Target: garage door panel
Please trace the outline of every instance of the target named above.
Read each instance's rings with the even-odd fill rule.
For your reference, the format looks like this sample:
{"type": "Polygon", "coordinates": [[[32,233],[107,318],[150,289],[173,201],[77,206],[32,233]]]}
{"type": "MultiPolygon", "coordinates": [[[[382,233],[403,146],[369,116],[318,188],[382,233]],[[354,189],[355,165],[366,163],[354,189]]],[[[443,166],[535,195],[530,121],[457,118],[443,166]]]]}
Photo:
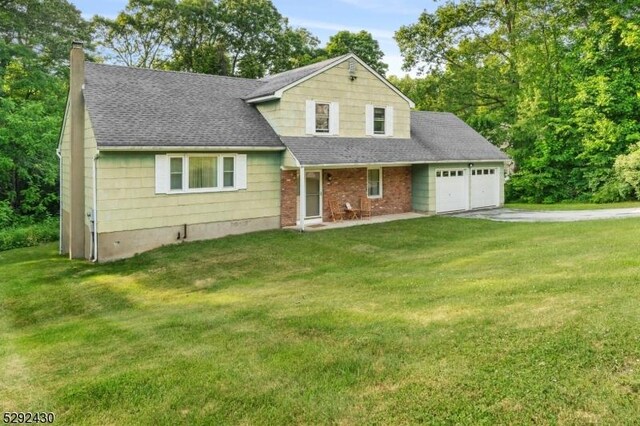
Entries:
{"type": "Polygon", "coordinates": [[[499,205],[499,180],[498,169],[492,168],[485,168],[483,169],[474,169],[471,173],[471,185],[470,190],[471,208],[493,207],[499,205]]]}
{"type": "Polygon", "coordinates": [[[436,213],[463,210],[467,209],[468,180],[465,169],[440,169],[436,171],[436,213]]]}

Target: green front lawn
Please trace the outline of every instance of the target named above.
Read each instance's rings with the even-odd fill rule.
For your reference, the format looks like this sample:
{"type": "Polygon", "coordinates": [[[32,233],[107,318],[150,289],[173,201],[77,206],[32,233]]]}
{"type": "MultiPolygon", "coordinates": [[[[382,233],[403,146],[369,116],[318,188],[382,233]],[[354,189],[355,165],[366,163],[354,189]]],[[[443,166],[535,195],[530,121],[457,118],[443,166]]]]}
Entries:
{"type": "Polygon", "coordinates": [[[435,217],[304,234],[274,231],[168,247],[121,262],[101,266],[57,257],[55,245],[0,252],[0,406],[6,411],[54,411],[60,423],[119,424],[220,424],[289,424],[294,423],[403,424],[413,423],[482,424],[629,424],[640,419],[640,219],[566,223],[508,223],[435,217]]]}

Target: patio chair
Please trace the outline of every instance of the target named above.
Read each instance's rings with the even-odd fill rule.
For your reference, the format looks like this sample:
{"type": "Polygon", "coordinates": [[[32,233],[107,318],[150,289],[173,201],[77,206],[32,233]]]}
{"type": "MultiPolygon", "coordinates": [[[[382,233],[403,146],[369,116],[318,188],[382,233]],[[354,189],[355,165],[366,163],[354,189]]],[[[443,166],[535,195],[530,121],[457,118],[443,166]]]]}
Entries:
{"type": "Polygon", "coordinates": [[[354,209],[350,203],[351,202],[346,202],[345,205],[345,211],[349,219],[358,219],[359,211],[359,209],[354,209]]]}
{"type": "Polygon", "coordinates": [[[336,200],[332,199],[329,199],[329,201],[330,217],[333,222],[340,221],[344,220],[344,215],[343,211],[339,208],[339,205],[336,200]]]}
{"type": "Polygon", "coordinates": [[[371,203],[370,199],[366,197],[361,197],[360,200],[360,218],[363,219],[366,217],[370,220],[372,215],[371,203]]]}

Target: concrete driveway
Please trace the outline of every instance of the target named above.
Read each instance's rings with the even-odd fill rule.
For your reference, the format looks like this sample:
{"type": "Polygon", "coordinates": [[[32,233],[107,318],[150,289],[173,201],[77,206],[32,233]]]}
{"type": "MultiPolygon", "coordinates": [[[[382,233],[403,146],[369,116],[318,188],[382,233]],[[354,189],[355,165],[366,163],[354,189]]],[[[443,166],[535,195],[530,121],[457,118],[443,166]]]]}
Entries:
{"type": "Polygon", "coordinates": [[[472,218],[508,222],[564,222],[609,219],[636,217],[640,217],[640,208],[619,208],[615,209],[583,210],[547,211],[532,211],[503,208],[481,210],[450,214],[454,217],[472,218]]]}

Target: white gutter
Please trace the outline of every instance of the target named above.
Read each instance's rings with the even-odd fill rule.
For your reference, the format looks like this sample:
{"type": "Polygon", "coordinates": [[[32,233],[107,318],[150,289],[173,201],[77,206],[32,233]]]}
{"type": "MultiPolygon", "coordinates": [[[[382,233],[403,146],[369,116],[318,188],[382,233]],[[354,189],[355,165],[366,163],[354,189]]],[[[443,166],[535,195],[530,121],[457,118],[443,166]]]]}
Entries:
{"type": "Polygon", "coordinates": [[[62,192],[63,184],[63,173],[62,169],[63,165],[61,151],[59,147],[56,150],[56,154],[59,159],[59,220],[59,254],[62,255],[63,221],[63,196],[62,192]]]}
{"type": "Polygon", "coordinates": [[[305,227],[306,205],[306,184],[305,171],[304,167],[300,167],[300,175],[299,179],[300,179],[299,185],[300,189],[299,202],[299,214],[300,218],[299,223],[300,223],[299,230],[304,233],[305,227]]]}
{"type": "Polygon", "coordinates": [[[286,150],[286,147],[262,147],[222,146],[100,146],[100,151],[110,152],[111,151],[159,151],[182,152],[205,151],[210,152],[227,151],[231,152],[248,151],[282,151],[286,150]]]}
{"type": "Polygon", "coordinates": [[[473,163],[505,163],[512,160],[506,159],[495,159],[493,160],[446,160],[432,161],[390,162],[382,163],[378,162],[374,163],[336,163],[314,164],[305,164],[304,167],[323,168],[363,168],[369,166],[383,167],[400,166],[408,166],[414,164],[455,164],[466,163],[464,164],[473,163]]]}
{"type": "Polygon", "coordinates": [[[93,245],[91,253],[93,254],[92,262],[97,262],[98,258],[98,230],[97,223],[98,225],[97,195],[97,161],[101,151],[97,151],[93,158],[93,174],[92,178],[93,180],[92,184],[93,194],[92,198],[93,200],[93,232],[91,244],[93,245]]]}

